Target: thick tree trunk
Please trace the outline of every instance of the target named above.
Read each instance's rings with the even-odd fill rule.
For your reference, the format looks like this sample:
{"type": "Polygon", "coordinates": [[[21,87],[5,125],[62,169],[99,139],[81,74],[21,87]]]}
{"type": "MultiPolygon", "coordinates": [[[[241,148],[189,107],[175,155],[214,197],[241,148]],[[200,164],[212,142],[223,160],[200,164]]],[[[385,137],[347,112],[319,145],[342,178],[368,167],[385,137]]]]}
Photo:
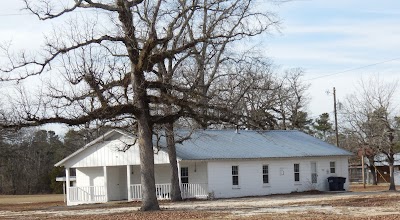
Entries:
{"type": "Polygon", "coordinates": [[[388,160],[390,161],[389,164],[390,178],[390,182],[389,191],[396,191],[396,189],[394,179],[394,165],[392,160],[388,160]]]}
{"type": "Polygon", "coordinates": [[[370,165],[367,165],[367,166],[370,171],[371,176],[372,174],[372,183],[373,185],[377,185],[377,173],[374,165],[375,163],[375,155],[376,154],[367,156],[368,161],[369,159],[370,165]]]}
{"type": "MultiPolygon", "coordinates": [[[[140,152],[140,158],[142,195],[142,200],[141,211],[160,210],[159,205],[157,200],[156,193],[154,171],[154,154],[152,138],[152,128],[150,115],[149,104],[146,91],[144,76],[143,72],[139,70],[135,70],[132,74],[132,82],[133,88],[135,92],[135,100],[134,102],[140,110],[140,112],[137,116],[136,114],[138,126],[138,141],[140,152]]],[[[134,65],[132,65],[132,69],[136,69],[134,65]]]]}
{"type": "Polygon", "coordinates": [[[375,168],[373,166],[369,166],[370,171],[372,178],[372,185],[377,185],[377,176],[375,168]]]}
{"type": "MultiPolygon", "coordinates": [[[[140,50],[135,33],[135,26],[132,15],[132,1],[116,0],[116,5],[118,8],[118,17],[121,22],[125,40],[124,43],[128,53],[131,64],[131,80],[134,97],[133,104],[140,110],[135,115],[138,126],[138,141],[140,152],[141,181],[142,191],[142,204],[141,209],[142,211],[155,210],[160,210],[156,195],[154,171],[154,155],[152,139],[152,128],[149,103],[144,72],[145,65],[149,54],[152,48],[151,43],[147,42],[140,50]]],[[[150,39],[155,36],[149,36],[150,39]]]]}
{"type": "Polygon", "coordinates": [[[141,170],[140,177],[141,175],[142,197],[142,201],[141,210],[143,211],[156,210],[160,210],[156,195],[155,183],[154,170],[154,155],[152,139],[152,131],[151,127],[148,122],[148,120],[145,116],[141,116],[138,120],[138,140],[140,151],[140,164],[141,170]]]}
{"type": "Polygon", "coordinates": [[[179,182],[179,177],[178,173],[179,171],[177,165],[176,149],[174,136],[173,123],[169,123],[165,125],[165,130],[167,143],[169,159],[170,163],[171,173],[171,200],[174,201],[181,201],[182,199],[180,187],[179,182]]]}

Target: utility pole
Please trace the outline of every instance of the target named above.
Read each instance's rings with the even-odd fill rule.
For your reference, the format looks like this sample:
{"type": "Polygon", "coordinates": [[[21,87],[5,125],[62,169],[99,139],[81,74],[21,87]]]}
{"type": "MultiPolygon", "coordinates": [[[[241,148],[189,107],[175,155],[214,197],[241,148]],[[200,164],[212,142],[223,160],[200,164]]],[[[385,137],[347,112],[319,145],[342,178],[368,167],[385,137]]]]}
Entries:
{"type": "Polygon", "coordinates": [[[361,157],[362,165],[362,174],[363,186],[364,190],[366,188],[365,173],[365,167],[364,163],[365,164],[364,160],[365,154],[365,148],[363,145],[361,157]]]}
{"type": "Polygon", "coordinates": [[[336,96],[336,91],[335,87],[333,87],[333,91],[334,103],[334,110],[335,126],[336,140],[336,144],[338,148],[339,146],[339,138],[338,131],[337,116],[337,111],[336,96]]]}

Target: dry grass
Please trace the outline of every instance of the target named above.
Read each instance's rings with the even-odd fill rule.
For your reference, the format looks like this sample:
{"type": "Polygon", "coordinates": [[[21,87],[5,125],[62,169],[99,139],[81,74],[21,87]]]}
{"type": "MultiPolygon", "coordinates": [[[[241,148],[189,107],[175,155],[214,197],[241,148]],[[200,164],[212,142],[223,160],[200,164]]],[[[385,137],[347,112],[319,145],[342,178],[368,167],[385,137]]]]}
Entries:
{"type": "Polygon", "coordinates": [[[51,202],[63,202],[63,195],[59,194],[45,194],[43,195],[0,195],[0,204],[13,204],[32,203],[51,202]]]}
{"type": "Polygon", "coordinates": [[[154,220],[197,219],[318,219],[338,220],[369,219],[373,220],[382,219],[400,219],[400,193],[387,192],[388,185],[371,186],[367,185],[365,189],[362,184],[350,186],[351,193],[307,193],[246,198],[226,200],[204,201],[189,201],[176,203],[170,202],[161,202],[164,211],[146,212],[136,211],[140,203],[128,202],[118,202],[103,204],[85,205],[70,207],[64,205],[62,195],[12,196],[0,196],[0,219],[58,219],[62,220],[83,219],[95,220],[122,219],[150,219],[154,220]]]}
{"type": "MultiPolygon", "coordinates": [[[[382,191],[387,191],[389,188],[389,184],[385,184],[373,185],[366,184],[364,189],[364,187],[363,184],[351,184],[349,190],[349,191],[358,192],[370,192],[377,191],[375,192],[382,191]]],[[[400,186],[396,186],[397,189],[400,190],[400,186]]]]}

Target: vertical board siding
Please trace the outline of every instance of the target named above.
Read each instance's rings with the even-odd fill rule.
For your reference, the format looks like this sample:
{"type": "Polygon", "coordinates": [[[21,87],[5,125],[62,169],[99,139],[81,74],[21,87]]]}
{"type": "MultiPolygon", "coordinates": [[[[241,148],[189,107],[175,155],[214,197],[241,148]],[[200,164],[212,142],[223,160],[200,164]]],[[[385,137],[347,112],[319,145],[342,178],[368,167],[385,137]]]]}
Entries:
{"type": "Polygon", "coordinates": [[[104,180],[103,167],[92,167],[90,168],[77,168],[76,171],[76,186],[104,186],[104,180]]]}
{"type": "MultiPolygon", "coordinates": [[[[83,151],[79,154],[69,160],[67,165],[70,167],[85,167],[108,166],[120,166],[129,164],[134,165],[140,164],[140,159],[139,148],[137,144],[132,146],[126,151],[122,151],[127,144],[133,144],[132,140],[124,140],[119,139],[110,141],[106,140],[98,143],[93,146],[89,147],[83,151]]],[[[154,160],[155,164],[165,164],[169,163],[168,154],[162,151],[160,151],[154,155],[154,160]]]]}
{"type": "MultiPolygon", "coordinates": [[[[171,170],[169,164],[159,165],[161,164],[156,164],[155,167],[155,182],[160,184],[169,183],[171,180],[171,170]]],[[[140,177],[139,178],[140,180],[140,177]]]]}

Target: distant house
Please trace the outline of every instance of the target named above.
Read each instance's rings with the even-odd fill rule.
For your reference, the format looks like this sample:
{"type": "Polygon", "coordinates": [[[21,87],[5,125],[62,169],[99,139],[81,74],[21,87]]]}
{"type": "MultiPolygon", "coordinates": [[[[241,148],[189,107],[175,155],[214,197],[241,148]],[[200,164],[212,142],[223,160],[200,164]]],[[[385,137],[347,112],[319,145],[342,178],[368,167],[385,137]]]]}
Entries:
{"type": "MultiPolygon", "coordinates": [[[[313,137],[298,131],[249,131],[241,130],[237,132],[233,130],[198,130],[191,134],[191,138],[176,146],[177,150],[179,176],[183,198],[206,198],[210,196],[217,198],[224,198],[265,195],[315,190],[328,191],[327,177],[334,176],[348,177],[348,159],[351,153],[313,137]]],[[[117,130],[112,130],[88,144],[82,148],[56,164],[55,166],[62,166],[66,167],[67,201],[68,205],[105,202],[115,200],[141,200],[139,148],[135,143],[136,136],[117,130]],[[70,186],[70,168],[76,168],[76,174],[74,186],[70,186]],[[124,152],[120,150],[129,145],[133,145],[124,152]]],[[[156,192],[158,199],[168,199],[170,190],[170,170],[168,154],[166,152],[164,138],[160,138],[158,148],[154,147],[155,155],[155,168],[156,192]]],[[[343,187],[348,188],[347,181],[343,187]]],[[[177,134],[184,135],[182,130],[177,134]]]]}
{"type": "MultiPolygon", "coordinates": [[[[387,157],[383,154],[379,154],[375,156],[375,161],[374,165],[376,173],[377,183],[389,183],[390,181],[390,174],[389,165],[387,161],[387,157]]],[[[394,155],[395,162],[394,160],[394,176],[395,184],[399,184],[400,182],[400,154],[398,153],[394,155]]],[[[366,178],[367,182],[372,183],[372,175],[370,175],[370,173],[369,169],[365,168],[367,173],[366,178]]],[[[369,159],[365,159],[366,163],[369,164],[369,159]]]]}

